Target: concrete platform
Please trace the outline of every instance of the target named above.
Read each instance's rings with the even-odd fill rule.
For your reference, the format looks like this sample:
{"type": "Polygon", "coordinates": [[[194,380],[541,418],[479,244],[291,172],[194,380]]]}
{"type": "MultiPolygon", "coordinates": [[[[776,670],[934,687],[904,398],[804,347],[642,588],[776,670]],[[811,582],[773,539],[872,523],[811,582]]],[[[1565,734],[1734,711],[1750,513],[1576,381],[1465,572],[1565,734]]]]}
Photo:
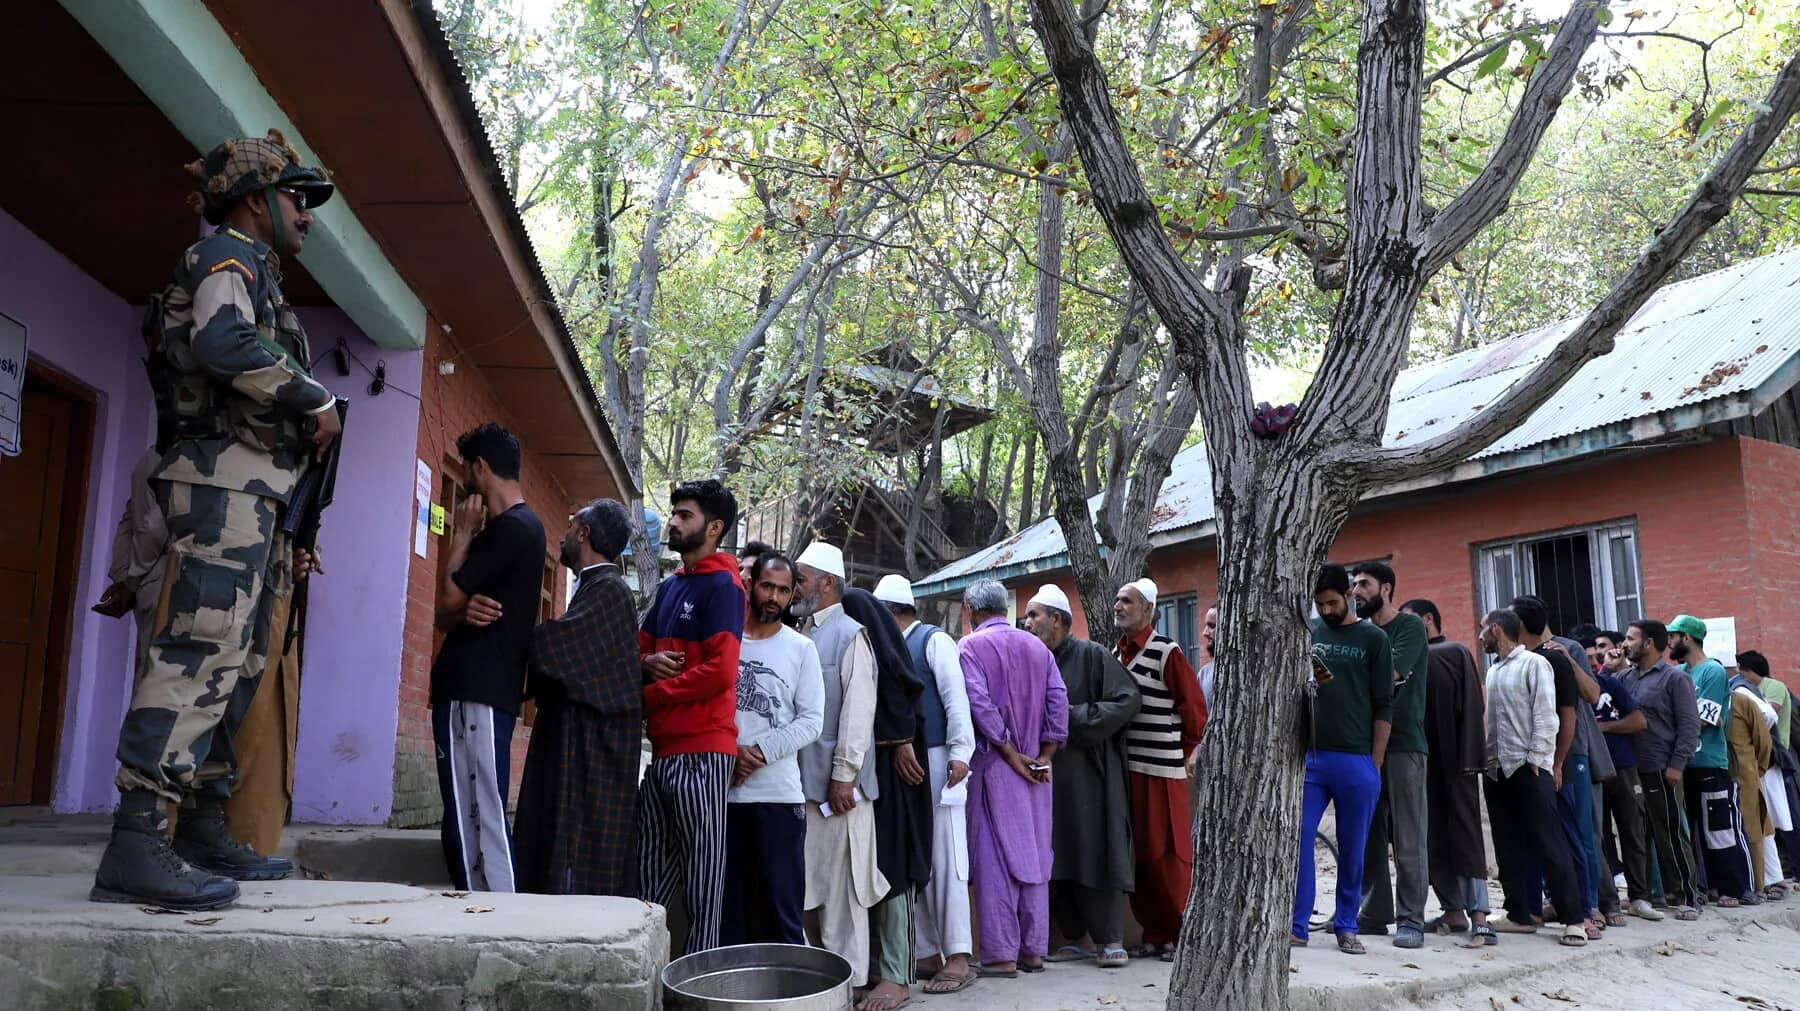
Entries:
{"type": "Polygon", "coordinates": [[[209,914],[173,914],[86,901],[91,874],[27,875],[0,875],[0,1007],[11,1009],[207,1007],[278,1011],[302,1008],[363,1009],[660,1008],[655,976],[667,959],[668,942],[662,908],[632,899],[447,893],[402,885],[300,880],[247,885],[238,905],[209,914]]]}

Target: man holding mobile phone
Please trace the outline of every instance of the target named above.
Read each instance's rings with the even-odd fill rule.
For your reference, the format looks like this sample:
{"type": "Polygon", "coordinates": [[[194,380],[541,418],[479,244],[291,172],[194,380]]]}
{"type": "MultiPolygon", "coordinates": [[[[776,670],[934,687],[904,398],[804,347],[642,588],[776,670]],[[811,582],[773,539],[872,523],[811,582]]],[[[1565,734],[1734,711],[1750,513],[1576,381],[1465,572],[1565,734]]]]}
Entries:
{"type": "Polygon", "coordinates": [[[975,894],[982,975],[1008,978],[1043,971],[1048,946],[1049,884],[1053,868],[1051,760],[1068,737],[1068,695],[1053,654],[1036,636],[1013,627],[1007,619],[1008,591],[993,579],[971,583],[964,595],[965,637],[958,646],[978,746],[970,764],[968,818],[971,879],[975,894]]]}

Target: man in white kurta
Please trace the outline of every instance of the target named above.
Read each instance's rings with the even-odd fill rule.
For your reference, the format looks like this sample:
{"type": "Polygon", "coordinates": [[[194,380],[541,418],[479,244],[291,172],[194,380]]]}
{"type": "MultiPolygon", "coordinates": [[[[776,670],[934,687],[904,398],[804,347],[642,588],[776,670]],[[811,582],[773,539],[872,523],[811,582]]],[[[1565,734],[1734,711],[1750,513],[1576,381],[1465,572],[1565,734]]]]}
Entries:
{"type": "Polygon", "coordinates": [[[797,559],[798,580],[792,612],[806,621],[806,632],[817,648],[824,682],[823,728],[819,739],[798,754],[807,811],[805,905],[809,934],[815,943],[846,958],[854,987],[867,985],[870,950],[868,910],[888,895],[889,884],[878,868],[873,803],[877,794],[873,759],[876,694],[876,660],[865,628],[845,613],[841,604],[844,570],[841,550],[821,542],[809,546],[797,559]]]}
{"type": "Polygon", "coordinates": [[[892,573],[881,580],[873,593],[894,615],[916,671],[925,687],[918,704],[925,736],[933,801],[932,878],[915,900],[915,950],[919,977],[929,979],[925,993],[953,993],[974,980],[969,878],[966,814],[968,762],[974,751],[974,737],[962,667],[955,641],[939,627],[919,622],[911,584],[902,576],[892,573]]]}

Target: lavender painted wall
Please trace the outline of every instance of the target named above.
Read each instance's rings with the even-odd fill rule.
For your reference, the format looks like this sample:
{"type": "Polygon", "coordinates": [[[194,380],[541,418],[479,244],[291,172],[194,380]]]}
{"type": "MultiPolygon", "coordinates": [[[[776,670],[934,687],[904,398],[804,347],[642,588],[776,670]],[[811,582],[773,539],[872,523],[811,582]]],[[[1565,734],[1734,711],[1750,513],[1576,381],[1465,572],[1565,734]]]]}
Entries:
{"type": "Polygon", "coordinates": [[[384,824],[391,808],[403,642],[413,524],[413,501],[422,353],[377,349],[340,311],[320,310],[301,314],[316,356],[316,376],[350,404],[335,501],[322,523],[320,547],[326,571],[310,591],[299,714],[292,821],[361,824],[384,824]],[[356,357],[349,377],[341,377],[329,353],[342,336],[356,357]],[[369,396],[370,370],[384,359],[388,386],[379,396],[369,396]]]}
{"type": "MultiPolygon", "coordinates": [[[[116,733],[128,699],[132,658],[131,619],[105,619],[86,609],[103,591],[113,532],[126,495],[130,472],[151,439],[153,411],[139,359],[138,311],[107,290],[0,209],[0,309],[28,326],[31,359],[86,386],[95,398],[95,428],[84,512],[60,749],[56,761],[52,805],[59,811],[104,811],[115,806],[116,733]]],[[[5,480],[5,463],[0,460],[0,480],[5,480]]]]}
{"type": "MultiPolygon", "coordinates": [[[[421,353],[378,350],[336,309],[303,312],[323,383],[353,401],[335,503],[321,531],[321,548],[328,569],[312,592],[301,690],[293,820],[380,824],[387,819],[391,796],[410,545],[421,353]],[[389,388],[377,398],[367,394],[370,375],[353,362],[351,377],[340,377],[327,353],[341,337],[369,368],[385,359],[389,388]]],[[[29,327],[32,360],[77,381],[96,397],[96,415],[62,731],[51,803],[58,812],[105,811],[114,807],[117,729],[129,700],[132,640],[130,619],[106,619],[86,610],[103,590],[115,524],[127,497],[130,472],[153,434],[153,408],[140,363],[139,311],[107,290],[8,215],[0,211],[0,309],[29,327]]]]}

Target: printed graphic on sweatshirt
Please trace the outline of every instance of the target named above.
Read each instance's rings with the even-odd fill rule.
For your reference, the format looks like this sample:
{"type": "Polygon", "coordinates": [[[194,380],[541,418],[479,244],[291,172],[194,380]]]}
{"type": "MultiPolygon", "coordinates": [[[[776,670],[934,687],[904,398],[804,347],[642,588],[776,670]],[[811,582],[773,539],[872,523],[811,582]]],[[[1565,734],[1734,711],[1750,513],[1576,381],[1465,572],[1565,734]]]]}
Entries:
{"type": "Polygon", "coordinates": [[[790,694],[786,681],[771,668],[755,659],[740,657],[736,699],[736,710],[752,713],[767,721],[771,729],[777,729],[792,721],[794,714],[782,700],[790,694]]]}

